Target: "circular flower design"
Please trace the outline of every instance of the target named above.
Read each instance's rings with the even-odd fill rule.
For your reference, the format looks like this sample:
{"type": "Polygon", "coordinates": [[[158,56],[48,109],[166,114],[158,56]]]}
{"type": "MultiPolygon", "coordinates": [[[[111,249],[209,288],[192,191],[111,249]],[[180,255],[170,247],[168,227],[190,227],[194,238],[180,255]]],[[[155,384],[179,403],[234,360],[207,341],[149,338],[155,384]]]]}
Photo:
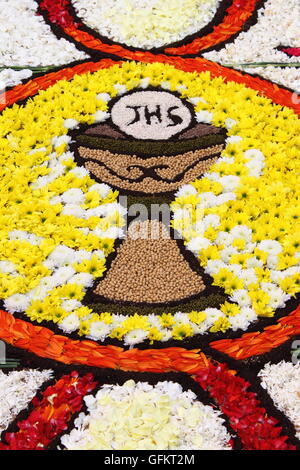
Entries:
{"type": "Polygon", "coordinates": [[[125,64],[87,75],[77,76],[69,82],[59,82],[34,98],[22,108],[17,106],[4,112],[1,118],[2,134],[1,145],[6,158],[2,186],[8,200],[2,211],[3,224],[1,262],[1,293],[6,309],[12,313],[24,312],[32,321],[54,321],[67,334],[79,329],[79,334],[103,341],[108,335],[133,345],[147,338],[151,340],[183,339],[200,333],[245,329],[259,317],[270,316],[299,290],[299,242],[295,229],[300,217],[297,211],[296,156],[299,120],[292,110],[274,105],[245,86],[212,79],[205,72],[196,76],[162,64],[145,65],[125,64]],[[200,125],[211,125],[225,130],[228,136],[220,157],[204,175],[179,189],[172,207],[174,214],[173,226],[184,238],[187,249],[194,253],[207,274],[213,277],[213,283],[223,289],[228,299],[218,307],[183,312],[178,309],[175,315],[167,312],[162,315],[138,315],[124,316],[107,311],[96,311],[85,300],[85,293],[105,272],[105,258],[114,248],[114,239],[122,235],[124,209],[116,202],[117,194],[106,184],[95,182],[86,168],[77,166],[70,142],[77,126],[106,123],[110,120],[110,101],[131,91],[150,87],[175,92],[192,106],[195,120],[200,125]],[[6,122],[14,122],[7,135],[6,122]],[[12,185],[11,181],[19,181],[19,186],[12,185]]]}

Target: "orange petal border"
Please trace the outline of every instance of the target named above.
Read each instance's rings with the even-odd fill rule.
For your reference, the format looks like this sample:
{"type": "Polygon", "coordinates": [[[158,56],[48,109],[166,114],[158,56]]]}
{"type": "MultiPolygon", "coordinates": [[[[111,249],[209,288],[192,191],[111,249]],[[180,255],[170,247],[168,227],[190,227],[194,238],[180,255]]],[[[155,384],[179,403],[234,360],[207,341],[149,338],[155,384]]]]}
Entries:
{"type": "Polygon", "coordinates": [[[0,311],[0,338],[8,344],[35,354],[40,357],[50,359],[67,364],[85,365],[102,368],[120,369],[124,371],[163,373],[171,371],[184,372],[192,375],[208,367],[209,363],[205,355],[198,350],[188,350],[177,347],[162,349],[152,349],[140,350],[135,348],[127,350],[114,346],[102,346],[91,340],[74,340],[61,335],[57,335],[52,331],[44,327],[34,325],[21,319],[17,319],[5,311],[0,311]]]}
{"type": "Polygon", "coordinates": [[[256,355],[262,355],[283,344],[294,336],[300,334],[300,305],[289,315],[282,318],[274,325],[266,327],[263,332],[246,333],[239,338],[235,339],[227,339],[215,341],[210,343],[211,347],[237,360],[243,360],[256,355]]]}
{"type": "MultiPolygon", "coordinates": [[[[171,371],[184,372],[191,375],[208,366],[208,359],[199,349],[193,350],[188,350],[178,347],[140,350],[135,348],[127,350],[112,345],[102,346],[92,340],[74,340],[61,335],[57,335],[50,329],[32,324],[23,320],[19,319],[4,311],[0,311],[0,339],[13,346],[35,354],[40,357],[47,358],[67,364],[77,364],[128,371],[161,373],[171,371]]],[[[265,328],[263,332],[246,333],[240,338],[232,340],[225,339],[210,343],[210,347],[238,360],[243,360],[255,355],[262,355],[281,345],[294,336],[300,334],[300,305],[296,310],[286,317],[280,319],[276,324],[265,328]]]]}
{"type": "MultiPolygon", "coordinates": [[[[242,84],[253,89],[277,104],[289,107],[294,110],[296,114],[300,115],[300,100],[297,94],[278,85],[269,81],[229,68],[220,65],[202,58],[184,58],[150,54],[146,60],[141,57],[140,61],[144,63],[152,63],[156,62],[168,64],[186,72],[210,72],[213,78],[222,77],[226,83],[232,81],[242,84]]],[[[17,102],[23,100],[36,94],[41,90],[45,90],[56,83],[60,80],[70,80],[76,75],[95,72],[119,64],[120,66],[125,62],[119,61],[114,61],[110,59],[104,59],[98,62],[85,62],[69,67],[63,68],[57,71],[48,73],[33,79],[22,85],[18,85],[12,89],[0,95],[0,111],[17,102]]]]}

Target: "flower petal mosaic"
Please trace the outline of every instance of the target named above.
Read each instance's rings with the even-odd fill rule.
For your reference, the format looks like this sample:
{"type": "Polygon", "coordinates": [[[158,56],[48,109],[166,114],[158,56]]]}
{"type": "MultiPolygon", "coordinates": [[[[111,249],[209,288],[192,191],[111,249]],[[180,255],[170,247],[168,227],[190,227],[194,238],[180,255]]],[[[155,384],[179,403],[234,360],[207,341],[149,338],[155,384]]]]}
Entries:
{"type": "MultiPolygon", "coordinates": [[[[55,57],[55,42],[64,41],[72,53],[68,59],[59,54],[56,63],[45,67],[37,52],[35,63],[25,51],[33,36],[21,46],[2,73],[8,87],[0,96],[0,233],[0,366],[0,406],[1,450],[277,450],[300,450],[297,413],[300,264],[300,194],[298,185],[300,140],[299,99],[296,92],[262,77],[220,65],[217,56],[264,23],[263,12],[273,11],[274,0],[231,2],[184,0],[169,4],[158,0],[137,2],[133,0],[104,2],[30,0],[20,11],[20,21],[28,14],[42,40],[49,43],[49,57],[55,57]],[[22,67],[17,65],[19,54],[25,55],[22,67]]],[[[297,35],[278,49],[280,26],[270,44],[285,70],[285,51],[296,49],[297,35]]]]}

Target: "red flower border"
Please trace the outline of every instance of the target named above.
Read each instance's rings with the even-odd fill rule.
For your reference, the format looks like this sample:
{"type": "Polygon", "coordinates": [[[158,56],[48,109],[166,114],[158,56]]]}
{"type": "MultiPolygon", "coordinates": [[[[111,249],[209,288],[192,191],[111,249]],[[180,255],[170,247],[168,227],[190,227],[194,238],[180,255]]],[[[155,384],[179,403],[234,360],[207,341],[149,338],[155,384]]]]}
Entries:
{"type": "Polygon", "coordinates": [[[196,374],[195,379],[204,390],[208,391],[221,410],[229,419],[230,425],[240,438],[243,446],[243,450],[297,450],[295,446],[287,443],[288,437],[281,435],[282,429],[278,424],[277,420],[267,414],[266,410],[260,406],[256,394],[250,391],[250,383],[239,377],[234,375],[235,371],[230,371],[226,365],[220,364],[216,365],[210,364],[207,370],[203,370],[196,374]]]}
{"type": "Polygon", "coordinates": [[[79,412],[83,406],[83,399],[85,395],[93,391],[97,384],[94,380],[93,375],[90,373],[81,378],[77,372],[72,373],[64,376],[56,382],[53,386],[49,386],[44,392],[41,399],[36,397],[31,401],[35,408],[26,419],[17,423],[18,431],[13,433],[5,433],[3,443],[0,443],[0,450],[45,450],[53,440],[68,428],[68,424],[75,413],[79,412]]]}

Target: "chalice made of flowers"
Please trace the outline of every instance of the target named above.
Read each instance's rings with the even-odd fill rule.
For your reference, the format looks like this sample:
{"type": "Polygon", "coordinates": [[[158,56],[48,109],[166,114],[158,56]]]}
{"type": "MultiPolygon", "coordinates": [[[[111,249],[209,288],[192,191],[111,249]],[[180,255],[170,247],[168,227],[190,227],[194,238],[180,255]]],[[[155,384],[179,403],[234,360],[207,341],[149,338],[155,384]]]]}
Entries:
{"type": "Polygon", "coordinates": [[[96,179],[109,185],[118,190],[121,196],[127,196],[131,204],[130,212],[136,208],[140,214],[130,223],[126,239],[120,244],[105,276],[93,290],[93,297],[97,296],[104,301],[145,304],[163,304],[182,302],[199,297],[205,289],[205,282],[198,263],[194,255],[186,253],[182,242],[177,239],[179,235],[169,228],[169,203],[174,197],[174,193],[180,188],[198,178],[207,171],[220,155],[224,147],[226,132],[222,129],[209,124],[197,121],[192,103],[179,98],[179,94],[156,88],[125,93],[111,101],[109,110],[110,118],[103,123],[83,128],[75,136],[78,158],[96,179]],[[146,203],[146,212],[139,206],[146,203]]]}

